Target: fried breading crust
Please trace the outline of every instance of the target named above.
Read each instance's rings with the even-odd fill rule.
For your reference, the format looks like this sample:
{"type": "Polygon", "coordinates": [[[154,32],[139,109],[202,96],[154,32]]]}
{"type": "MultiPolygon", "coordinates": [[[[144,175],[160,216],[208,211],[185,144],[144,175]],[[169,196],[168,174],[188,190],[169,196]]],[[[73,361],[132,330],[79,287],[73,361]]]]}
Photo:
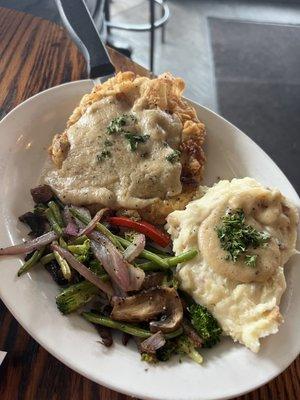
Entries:
{"type": "MultiPolygon", "coordinates": [[[[91,93],[84,95],[79,104],[75,109],[69,119],[67,124],[67,128],[77,122],[91,104],[104,98],[110,96],[114,96],[118,99],[127,101],[131,105],[140,105],[145,109],[153,109],[158,108],[172,114],[176,114],[181,121],[183,126],[182,133],[182,141],[180,146],[181,154],[183,192],[178,196],[164,200],[159,200],[141,211],[142,217],[155,223],[163,223],[166,216],[175,209],[182,209],[193,197],[196,192],[195,183],[199,183],[202,177],[205,160],[203,145],[205,138],[205,127],[203,123],[198,120],[195,110],[181,97],[185,86],[184,81],[180,78],[175,78],[169,73],[163,74],[154,79],[137,76],[132,72],[127,72],[121,72],[104,83],[94,87],[91,93]]],[[[51,156],[53,161],[59,169],[67,154],[69,147],[67,132],[65,131],[61,134],[55,135],[52,145],[49,150],[51,156]]]]}

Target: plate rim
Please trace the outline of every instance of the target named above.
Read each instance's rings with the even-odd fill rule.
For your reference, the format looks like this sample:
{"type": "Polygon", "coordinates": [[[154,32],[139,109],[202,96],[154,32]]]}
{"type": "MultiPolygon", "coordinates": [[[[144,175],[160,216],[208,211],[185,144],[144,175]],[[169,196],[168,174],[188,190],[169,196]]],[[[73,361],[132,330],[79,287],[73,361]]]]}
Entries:
{"type": "MultiPolygon", "coordinates": [[[[87,372],[83,369],[78,368],[62,356],[59,351],[47,344],[43,339],[37,338],[36,334],[30,329],[30,324],[23,320],[22,317],[16,316],[16,314],[6,302],[6,301],[1,294],[1,299],[9,311],[17,321],[30,336],[53,356],[69,368],[90,380],[111,389],[130,396],[137,396],[137,393],[128,389],[121,388],[115,384],[108,383],[100,378],[96,380],[87,372]]],[[[235,130],[237,134],[250,142],[259,151],[275,166],[277,171],[284,177],[289,184],[299,204],[300,204],[300,197],[292,184],[277,164],[255,141],[233,124],[212,110],[194,101],[184,97],[190,104],[201,108],[210,114],[215,118],[221,119],[223,123],[227,124],[235,130]]],[[[25,105],[35,99],[42,96],[47,93],[62,89],[68,86],[82,85],[88,83],[92,85],[92,81],[88,78],[79,80],[68,82],[48,88],[30,97],[19,104],[11,110],[4,116],[0,122],[0,129],[5,121],[19,111],[25,105]]],[[[298,357],[300,350],[300,340],[299,340],[297,353],[293,354],[293,358],[289,361],[285,362],[283,367],[274,366],[274,373],[271,373],[260,382],[250,388],[224,396],[215,397],[215,400],[226,400],[238,396],[246,394],[259,388],[272,380],[285,371],[294,360],[298,357]]],[[[145,395],[138,394],[138,396],[146,400],[151,400],[158,398],[145,395]]]]}

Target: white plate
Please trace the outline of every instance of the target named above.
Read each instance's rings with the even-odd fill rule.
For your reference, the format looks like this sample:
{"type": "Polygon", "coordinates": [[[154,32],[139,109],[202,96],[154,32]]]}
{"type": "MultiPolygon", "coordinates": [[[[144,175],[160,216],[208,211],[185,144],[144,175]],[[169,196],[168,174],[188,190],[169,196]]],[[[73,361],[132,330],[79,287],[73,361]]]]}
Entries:
{"type": "MultiPolygon", "coordinates": [[[[0,295],[6,305],[23,327],[48,351],[71,368],[90,379],[115,390],[145,399],[176,400],[225,399],[253,390],[282,372],[297,356],[300,346],[300,321],[298,317],[300,310],[300,275],[299,260],[295,256],[286,268],[288,287],[281,305],[285,321],[278,334],[264,339],[261,352],[257,355],[226,338],[215,349],[202,351],[205,361],[202,367],[190,361],[164,363],[153,367],[141,362],[139,355],[133,346],[125,347],[118,342],[109,350],[97,343],[98,335],[91,325],[76,315],[65,317],[58,312],[55,303],[55,295],[60,291],[46,271],[39,267],[22,278],[16,278],[16,273],[21,264],[20,258],[2,258],[0,262],[0,295]]],[[[90,90],[92,85],[90,81],[78,81],[47,90],[26,101],[6,116],[0,124],[0,180],[1,184],[0,203],[0,244],[5,245],[19,242],[26,234],[26,230],[18,221],[17,217],[32,207],[29,189],[35,186],[53,134],[63,130],[68,117],[82,95],[90,90]]],[[[263,184],[277,187],[300,208],[300,201],[295,191],[287,179],[270,158],[253,142],[235,127],[214,113],[194,103],[200,119],[207,125],[207,164],[204,183],[211,185],[220,177],[225,178],[251,176],[263,184]]]]}

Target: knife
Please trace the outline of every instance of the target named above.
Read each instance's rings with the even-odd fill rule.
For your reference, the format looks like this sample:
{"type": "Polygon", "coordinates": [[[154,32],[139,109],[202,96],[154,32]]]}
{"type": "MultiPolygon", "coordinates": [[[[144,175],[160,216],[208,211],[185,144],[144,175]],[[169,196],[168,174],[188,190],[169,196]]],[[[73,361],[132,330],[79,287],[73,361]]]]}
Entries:
{"type": "Polygon", "coordinates": [[[0,364],[1,366],[2,362],[4,359],[7,353],[2,351],[0,351],[0,364]]]}
{"type": "MultiPolygon", "coordinates": [[[[103,82],[115,75],[115,68],[110,59],[107,51],[102,41],[99,33],[96,27],[84,0],[55,0],[63,23],[69,34],[84,55],[87,63],[87,70],[89,78],[93,80],[94,84],[98,84],[103,82]]],[[[103,4],[105,0],[102,0],[103,4]]]]}

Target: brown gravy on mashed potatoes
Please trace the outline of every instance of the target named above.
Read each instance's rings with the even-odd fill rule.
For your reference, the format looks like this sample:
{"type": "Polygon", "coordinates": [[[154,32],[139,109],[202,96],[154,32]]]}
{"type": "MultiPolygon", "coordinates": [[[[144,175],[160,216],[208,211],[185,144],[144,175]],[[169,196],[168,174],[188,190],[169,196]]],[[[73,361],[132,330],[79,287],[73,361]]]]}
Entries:
{"type": "Polygon", "coordinates": [[[171,115],[159,109],[143,109],[143,104],[136,102],[132,108],[128,108],[128,103],[119,101],[112,95],[92,104],[78,121],[67,130],[67,135],[70,146],[67,156],[59,169],[52,165],[44,175],[44,181],[51,186],[64,202],[77,205],[99,203],[99,198],[103,206],[115,208],[120,207],[132,209],[144,207],[150,204],[157,198],[163,199],[179,194],[182,189],[180,178],[182,166],[178,160],[172,158],[174,151],[178,148],[181,141],[182,123],[175,114],[171,115]],[[107,128],[113,119],[122,116],[126,119],[126,125],[122,126],[124,133],[109,133],[107,128]],[[133,135],[136,140],[131,144],[130,139],[133,135]],[[140,142],[137,136],[142,137],[140,142]]]}
{"type": "Polygon", "coordinates": [[[192,260],[182,264],[178,274],[182,289],[191,294],[196,302],[201,304],[208,308],[220,324],[225,334],[229,335],[255,352],[259,350],[260,346],[259,339],[272,333],[276,333],[282,320],[279,308],[280,299],[286,288],[286,284],[283,266],[295,252],[297,233],[298,213],[295,207],[287,201],[283,195],[277,190],[267,189],[251,178],[243,178],[230,181],[221,181],[207,191],[203,197],[189,203],[184,211],[173,211],[167,218],[168,230],[173,240],[173,248],[176,254],[194,248],[199,250],[198,255],[192,260]],[[248,248],[247,252],[256,256],[256,265],[247,265],[242,257],[234,262],[228,259],[228,255],[221,246],[216,228],[221,224],[222,219],[227,210],[243,210],[246,223],[260,232],[265,232],[269,238],[265,244],[256,248],[248,248]]]}

